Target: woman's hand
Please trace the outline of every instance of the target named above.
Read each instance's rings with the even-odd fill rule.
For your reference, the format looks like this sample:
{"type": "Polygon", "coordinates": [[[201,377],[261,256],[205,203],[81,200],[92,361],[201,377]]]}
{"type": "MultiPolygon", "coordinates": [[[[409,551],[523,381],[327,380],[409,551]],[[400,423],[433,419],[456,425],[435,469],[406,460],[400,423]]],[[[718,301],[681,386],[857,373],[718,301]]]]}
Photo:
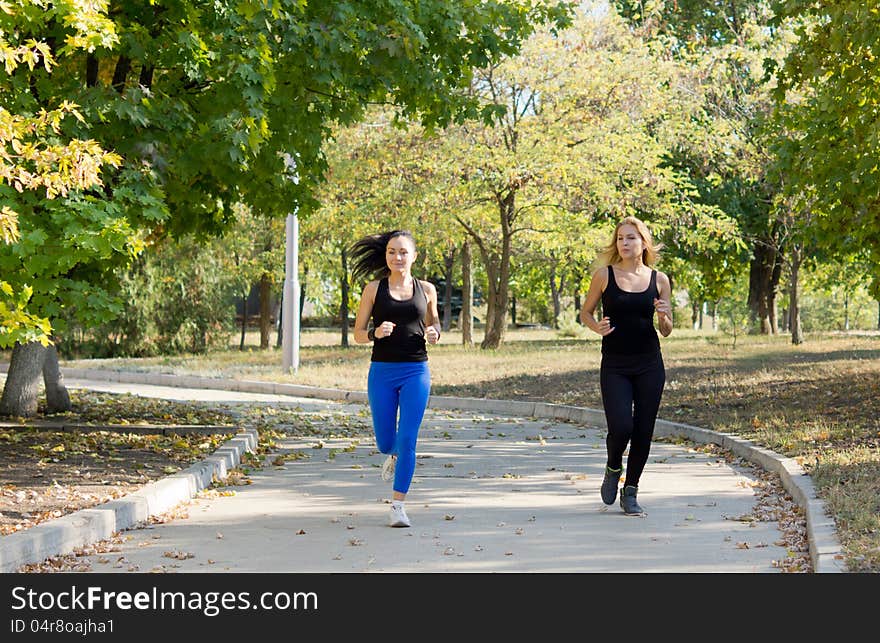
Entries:
{"type": "Polygon", "coordinates": [[[671,320],[671,312],[669,303],[664,300],[659,298],[655,298],[653,303],[656,312],[658,316],[658,320],[666,319],[671,320]]]}
{"type": "Polygon", "coordinates": [[[374,334],[376,338],[383,338],[389,336],[393,332],[395,325],[392,321],[385,321],[375,328],[374,334]]]}
{"type": "Polygon", "coordinates": [[[436,344],[439,340],[440,334],[437,330],[435,326],[431,325],[426,328],[426,339],[429,344],[436,344]]]}
{"type": "Polygon", "coordinates": [[[605,336],[611,333],[614,329],[611,325],[611,321],[609,317],[605,316],[598,323],[596,330],[597,333],[604,337],[605,336]]]}

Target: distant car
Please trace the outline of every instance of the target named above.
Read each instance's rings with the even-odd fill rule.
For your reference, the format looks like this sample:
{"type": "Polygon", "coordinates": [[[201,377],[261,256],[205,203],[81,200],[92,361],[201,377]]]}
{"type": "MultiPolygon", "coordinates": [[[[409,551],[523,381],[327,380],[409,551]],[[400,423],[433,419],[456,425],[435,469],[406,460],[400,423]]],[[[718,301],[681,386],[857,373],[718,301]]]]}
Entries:
{"type": "MultiPolygon", "coordinates": [[[[460,315],[463,305],[463,294],[461,289],[453,286],[451,298],[450,297],[452,318],[456,321],[460,315]]],[[[430,282],[435,285],[438,296],[438,311],[442,317],[445,303],[446,283],[444,279],[429,279],[430,282]]],[[[482,300],[481,293],[475,289],[472,303],[473,307],[482,305],[482,300]]],[[[479,322],[478,318],[474,317],[474,322],[479,322]]]]}

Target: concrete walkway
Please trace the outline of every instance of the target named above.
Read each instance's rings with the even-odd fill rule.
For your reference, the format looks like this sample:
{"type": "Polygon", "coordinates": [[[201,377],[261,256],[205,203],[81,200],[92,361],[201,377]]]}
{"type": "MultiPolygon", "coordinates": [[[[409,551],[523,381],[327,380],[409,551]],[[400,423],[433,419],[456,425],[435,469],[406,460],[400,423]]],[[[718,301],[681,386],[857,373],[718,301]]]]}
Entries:
{"type": "Polygon", "coordinates": [[[648,513],[645,517],[625,517],[617,504],[607,507],[598,498],[605,456],[604,427],[494,413],[429,409],[420,435],[416,472],[406,504],[413,528],[396,530],[387,526],[391,487],[378,476],[384,456],[376,451],[365,405],[282,395],[67,379],[69,388],[84,388],[214,404],[261,404],[294,409],[293,432],[299,424],[358,429],[362,437],[288,437],[278,443],[278,454],[300,454],[281,465],[251,471],[252,485],[232,487],[234,496],[209,491],[196,494],[183,515],[169,522],[123,532],[126,541],[116,551],[88,556],[93,572],[655,572],[779,572],[773,563],[787,556],[777,523],[737,519],[751,515],[757,504],[752,471],[680,444],[656,442],[643,475],[639,500],[648,513]]]}

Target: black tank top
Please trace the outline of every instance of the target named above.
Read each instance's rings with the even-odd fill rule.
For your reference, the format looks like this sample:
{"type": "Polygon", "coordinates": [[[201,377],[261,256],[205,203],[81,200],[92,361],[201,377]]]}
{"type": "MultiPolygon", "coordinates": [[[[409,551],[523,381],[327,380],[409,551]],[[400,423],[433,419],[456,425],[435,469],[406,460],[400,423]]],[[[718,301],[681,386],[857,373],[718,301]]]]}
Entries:
{"type": "Polygon", "coordinates": [[[411,298],[403,301],[394,299],[389,292],[388,277],[380,279],[372,310],[372,320],[375,328],[385,321],[395,322],[395,327],[390,336],[374,339],[371,361],[378,362],[413,362],[428,361],[425,334],[426,330],[425,321],[427,310],[427,298],[418,279],[413,278],[413,294],[411,298]]]}
{"type": "Polygon", "coordinates": [[[639,292],[629,292],[621,290],[615,280],[613,267],[608,265],[608,283],[602,294],[603,316],[609,317],[614,331],[602,338],[602,354],[618,355],[654,354],[660,352],[660,342],[653,323],[655,311],[653,300],[659,297],[659,290],[657,286],[656,270],[652,270],[649,284],[646,290],[639,292]]]}

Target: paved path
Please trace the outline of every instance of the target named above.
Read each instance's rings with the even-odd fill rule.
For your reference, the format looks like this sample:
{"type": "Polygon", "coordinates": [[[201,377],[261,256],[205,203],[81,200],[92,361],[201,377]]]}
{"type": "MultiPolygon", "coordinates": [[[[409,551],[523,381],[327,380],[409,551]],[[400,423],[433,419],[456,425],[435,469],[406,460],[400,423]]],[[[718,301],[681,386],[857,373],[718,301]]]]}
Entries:
{"type": "Polygon", "coordinates": [[[300,458],[250,472],[251,485],[234,487],[234,496],[203,492],[187,508],[188,517],[128,532],[120,551],[89,556],[94,572],[668,572],[778,572],[772,561],[786,558],[786,549],[775,544],[782,536],[775,522],[736,520],[753,512],[757,503],[751,471],[684,445],[654,442],[638,499],[648,513],[646,517],[625,517],[617,504],[606,508],[599,497],[605,454],[603,429],[555,421],[429,409],[420,435],[416,472],[407,502],[412,529],[388,528],[390,484],[380,480],[379,468],[384,458],[374,447],[366,406],[287,396],[67,379],[67,386],[218,404],[267,406],[291,411],[275,429],[296,431],[321,425],[339,437],[290,436],[278,442],[277,454],[300,454],[300,458]]]}

